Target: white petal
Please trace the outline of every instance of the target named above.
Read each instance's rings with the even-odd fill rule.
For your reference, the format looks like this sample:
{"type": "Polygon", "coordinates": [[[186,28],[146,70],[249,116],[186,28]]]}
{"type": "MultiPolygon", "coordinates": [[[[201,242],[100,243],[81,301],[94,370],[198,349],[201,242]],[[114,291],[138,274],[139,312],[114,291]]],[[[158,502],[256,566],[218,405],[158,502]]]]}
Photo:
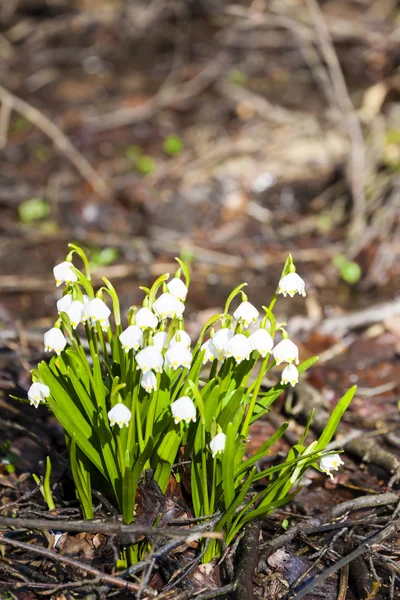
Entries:
{"type": "Polygon", "coordinates": [[[178,278],[173,278],[167,285],[169,293],[173,295],[177,300],[184,302],[186,298],[188,290],[187,286],[185,284],[182,280],[178,278]]]}
{"type": "Polygon", "coordinates": [[[306,296],[305,287],[305,283],[303,279],[296,273],[292,272],[283,277],[280,281],[278,287],[278,293],[283,294],[284,296],[288,295],[292,297],[297,293],[303,296],[306,296]]]}
{"type": "Polygon", "coordinates": [[[196,409],[194,404],[192,400],[187,396],[182,396],[171,404],[171,408],[172,414],[176,424],[183,420],[184,422],[196,421],[196,409]]]}
{"type": "Polygon", "coordinates": [[[211,440],[210,444],[210,448],[212,452],[213,458],[218,454],[222,454],[225,448],[226,440],[226,436],[224,433],[220,432],[211,440]]]}
{"type": "Polygon", "coordinates": [[[131,411],[122,403],[118,403],[108,412],[108,416],[111,426],[114,426],[116,423],[121,429],[124,425],[128,427],[131,417],[131,411]]]}

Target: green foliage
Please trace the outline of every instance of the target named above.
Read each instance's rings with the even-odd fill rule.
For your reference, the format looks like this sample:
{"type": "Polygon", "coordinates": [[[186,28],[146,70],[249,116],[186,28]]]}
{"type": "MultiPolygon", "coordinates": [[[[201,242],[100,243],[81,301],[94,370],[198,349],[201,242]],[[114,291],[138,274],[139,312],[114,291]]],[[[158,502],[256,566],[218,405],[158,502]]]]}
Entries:
{"type": "Polygon", "coordinates": [[[183,141],[179,136],[175,135],[169,135],[165,140],[163,145],[164,151],[168,154],[172,156],[177,155],[181,153],[183,149],[183,141]]]}
{"type": "Polygon", "coordinates": [[[46,219],[50,214],[50,208],[48,204],[44,199],[40,198],[32,198],[21,203],[18,208],[19,218],[22,223],[28,224],[39,220],[46,219]]]}
{"type": "Polygon", "coordinates": [[[333,263],[338,269],[340,273],[341,278],[346,282],[350,284],[356,284],[360,279],[362,274],[361,269],[359,265],[353,261],[348,260],[344,255],[338,255],[333,258],[333,263]]]}

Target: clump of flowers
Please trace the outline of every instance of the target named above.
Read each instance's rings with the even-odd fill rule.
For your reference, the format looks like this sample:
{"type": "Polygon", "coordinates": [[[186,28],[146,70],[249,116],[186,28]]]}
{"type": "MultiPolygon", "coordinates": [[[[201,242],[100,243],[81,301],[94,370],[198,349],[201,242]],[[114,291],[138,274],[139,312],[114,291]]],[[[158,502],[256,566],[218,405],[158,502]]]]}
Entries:
{"type": "MultiPolygon", "coordinates": [[[[269,305],[262,307],[262,313],[250,302],[240,284],[228,297],[223,313],[213,316],[204,326],[198,339],[192,344],[184,323],[185,302],[190,283],[189,271],[181,259],[175,276],[161,275],[150,288],[141,288],[145,294],[142,307],[131,307],[122,323],[118,295],[110,282],[103,277],[104,285],[96,291],[92,286],[87,257],[81,248],[70,244],[71,251],[63,262],[54,268],[56,286],[65,285],[62,298],[57,302],[58,319],[44,337],[44,350],[54,353],[49,362],[42,361],[32,373],[33,382],[27,394],[32,406],[47,405],[64,429],[76,491],[85,518],[93,518],[91,481],[104,488],[121,511],[125,524],[133,522],[137,487],[146,470],[150,468],[158,485],[164,493],[170,477],[179,475],[179,463],[190,464],[190,479],[193,513],[197,518],[220,511],[221,516],[215,529],[224,533],[226,543],[230,544],[242,527],[254,517],[263,517],[290,500],[296,482],[311,465],[330,475],[342,463],[339,456],[323,453],[354,394],[354,387],[340,400],[319,440],[306,447],[305,435],[290,451],[282,463],[260,472],[255,466],[286,431],[286,422],[251,456],[246,450],[250,426],[264,415],[287,386],[295,386],[304,372],[316,361],[317,356],[300,363],[298,348],[288,335],[285,323],[277,323],[273,311],[278,295],[306,295],[304,282],[296,272],[291,256],[286,261],[278,287],[269,305]],[[266,375],[282,364],[275,386],[263,389],[266,375]],[[252,492],[252,484],[262,479],[268,481],[262,491],[252,492]],[[75,254],[83,260],[84,270],[78,270],[72,261],[75,254]],[[232,315],[230,305],[239,302],[232,315]]],[[[204,554],[205,562],[221,554],[220,541],[212,540],[204,554]]]]}

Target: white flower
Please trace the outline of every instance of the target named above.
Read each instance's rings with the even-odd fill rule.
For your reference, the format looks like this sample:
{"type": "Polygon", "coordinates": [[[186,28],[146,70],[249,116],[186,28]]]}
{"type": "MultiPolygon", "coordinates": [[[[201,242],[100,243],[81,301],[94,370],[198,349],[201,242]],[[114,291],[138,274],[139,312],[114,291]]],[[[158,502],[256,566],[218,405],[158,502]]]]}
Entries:
{"type": "Polygon", "coordinates": [[[154,346],[147,346],[140,351],[136,356],[136,361],[139,369],[141,369],[143,373],[153,369],[155,371],[159,373],[162,371],[163,361],[163,357],[160,351],[154,346]]]}
{"type": "Polygon", "coordinates": [[[143,333],[139,326],[135,325],[131,325],[120,334],[119,339],[123,348],[127,352],[133,348],[136,352],[143,343],[143,333]]]}
{"type": "Polygon", "coordinates": [[[218,351],[213,342],[213,339],[208,339],[201,347],[201,351],[205,351],[203,360],[203,364],[205,364],[209,361],[214,361],[214,360],[219,358],[220,355],[218,351]]]}
{"type": "Polygon", "coordinates": [[[186,298],[188,290],[187,286],[185,284],[182,280],[178,278],[173,278],[167,285],[169,293],[173,295],[177,300],[184,302],[186,298]]]}
{"type": "Polygon", "coordinates": [[[71,294],[67,294],[57,301],[57,311],[60,315],[61,312],[66,312],[71,305],[73,301],[73,298],[71,294]]]}
{"type": "Polygon", "coordinates": [[[103,330],[107,330],[108,324],[108,318],[111,314],[111,310],[107,306],[104,301],[99,298],[95,298],[90,300],[85,307],[85,312],[87,316],[91,321],[92,325],[95,325],[96,322],[99,322],[103,330]]]}
{"type": "Polygon", "coordinates": [[[245,327],[248,327],[250,323],[254,322],[258,319],[259,312],[249,301],[243,301],[236,310],[233,315],[236,320],[241,320],[245,327]]]}
{"type": "Polygon", "coordinates": [[[61,283],[65,283],[69,284],[69,283],[77,281],[78,279],[77,275],[72,271],[71,266],[73,266],[71,262],[66,261],[57,265],[53,268],[53,272],[57,287],[61,285],[61,283]]]}
{"type": "Polygon", "coordinates": [[[128,407],[127,407],[122,403],[118,403],[108,412],[108,416],[111,426],[113,426],[117,423],[121,430],[124,425],[128,427],[132,414],[128,407]]]}
{"type": "Polygon", "coordinates": [[[263,358],[269,353],[270,353],[273,347],[273,340],[271,336],[266,329],[260,328],[251,334],[249,338],[249,342],[253,350],[255,350],[259,352],[263,358]]]}
{"type": "Polygon", "coordinates": [[[189,335],[183,330],[180,330],[175,333],[170,342],[171,346],[177,343],[178,343],[178,341],[177,337],[179,336],[180,338],[179,343],[183,343],[189,350],[191,346],[191,339],[189,335]]]}
{"type": "Polygon", "coordinates": [[[281,384],[285,385],[289,383],[294,387],[298,382],[299,380],[299,375],[298,370],[296,366],[292,364],[287,365],[282,372],[281,377],[281,384]]]}
{"type": "Polygon", "coordinates": [[[84,323],[87,321],[88,317],[87,309],[90,302],[90,300],[89,296],[85,295],[83,295],[83,303],[84,307],[82,313],[82,322],[84,323]]]}
{"type": "Polygon", "coordinates": [[[188,423],[191,421],[196,422],[196,409],[194,404],[192,400],[187,396],[182,396],[175,401],[171,405],[171,409],[174,420],[176,424],[183,420],[188,423]]]}
{"type": "Polygon", "coordinates": [[[153,340],[153,344],[155,348],[156,348],[161,352],[164,348],[165,347],[168,336],[167,332],[164,331],[160,331],[154,335],[153,340]]]}
{"type": "Polygon", "coordinates": [[[39,405],[39,403],[45,401],[45,399],[49,397],[50,393],[50,388],[46,385],[42,383],[38,382],[33,382],[28,391],[28,399],[30,400],[30,404],[35,406],[36,409],[39,405]]]}
{"type": "Polygon", "coordinates": [[[220,432],[212,439],[210,443],[210,448],[214,459],[217,454],[222,454],[225,448],[226,439],[226,435],[224,433],[220,432]]]}
{"type": "Polygon", "coordinates": [[[212,340],[213,343],[220,355],[224,355],[227,343],[234,337],[234,333],[231,329],[227,328],[223,328],[216,332],[213,337],[212,340]]]}
{"type": "Polygon", "coordinates": [[[180,367],[189,368],[191,364],[192,358],[192,354],[190,350],[182,342],[178,342],[168,347],[165,357],[167,364],[175,370],[180,367]]]}
{"type": "Polygon", "coordinates": [[[139,310],[135,315],[136,323],[142,330],[146,329],[150,329],[154,330],[158,324],[158,320],[157,316],[153,313],[151,309],[144,307],[139,310]]]}
{"type": "Polygon", "coordinates": [[[75,330],[79,324],[82,320],[82,317],[84,309],[84,304],[79,301],[73,301],[67,310],[65,311],[68,316],[70,320],[71,325],[75,330]]]}
{"type": "Polygon", "coordinates": [[[244,359],[249,359],[252,349],[252,347],[250,343],[248,338],[243,334],[236,334],[228,342],[226,346],[225,353],[226,358],[233,357],[239,365],[244,359]]]}
{"type": "Polygon", "coordinates": [[[44,334],[44,342],[45,352],[54,350],[59,356],[65,347],[67,343],[67,341],[62,332],[59,328],[53,327],[44,334]]]}
{"type": "Polygon", "coordinates": [[[293,272],[283,277],[280,281],[278,287],[278,293],[286,297],[288,293],[291,298],[297,293],[305,297],[306,296],[305,287],[305,283],[301,277],[297,273],[293,272]]]}
{"type": "Polygon", "coordinates": [[[272,351],[275,360],[277,365],[281,364],[282,362],[286,362],[290,364],[293,362],[297,364],[299,363],[298,356],[298,349],[296,345],[292,341],[288,339],[284,339],[276,345],[272,351]]]}
{"type": "Polygon", "coordinates": [[[184,307],[185,306],[170,293],[163,293],[154,303],[152,308],[158,317],[163,319],[168,318],[173,318],[184,312],[180,308],[181,303],[184,307]]]}
{"type": "Polygon", "coordinates": [[[333,480],[333,476],[331,470],[337,471],[340,466],[344,464],[339,455],[340,454],[332,454],[334,455],[323,456],[320,460],[320,469],[324,472],[333,480]]]}
{"type": "Polygon", "coordinates": [[[157,379],[153,372],[148,370],[145,374],[144,372],[141,379],[141,386],[144,388],[147,393],[151,393],[153,390],[157,390],[157,379]]]}

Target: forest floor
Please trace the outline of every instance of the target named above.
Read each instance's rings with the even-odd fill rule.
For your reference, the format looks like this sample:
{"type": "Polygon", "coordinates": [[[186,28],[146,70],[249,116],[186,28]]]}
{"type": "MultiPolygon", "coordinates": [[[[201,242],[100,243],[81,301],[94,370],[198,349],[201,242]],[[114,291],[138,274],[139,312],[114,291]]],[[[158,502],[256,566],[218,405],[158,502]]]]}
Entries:
{"type": "MultiPolygon", "coordinates": [[[[399,292],[400,270],[400,15],[396,0],[350,0],[212,1],[12,0],[0,3],[0,295],[0,592],[1,598],[151,598],[173,599],[256,598],[400,599],[400,309],[399,292]],[[174,256],[180,255],[191,264],[192,284],[188,300],[188,329],[194,338],[210,315],[218,310],[233,287],[247,280],[249,298],[267,305],[289,251],[307,285],[307,299],[282,300],[277,309],[304,359],[319,353],[318,365],[251,430],[249,452],[257,448],[284,418],[291,423],[284,440],[272,450],[271,461],[277,463],[299,435],[312,409],[316,409],[310,434],[318,435],[335,403],[350,386],[358,384],[357,394],[331,447],[344,448],[345,467],[331,480],[313,471],[291,504],[261,523],[252,524],[241,541],[215,566],[196,564],[196,544],[183,543],[168,554],[162,545],[157,560],[144,562],[140,571],[116,577],[112,572],[119,525],[107,501],[99,495],[95,513],[103,527],[78,533],[80,513],[68,474],[63,434],[54,418],[42,407],[36,411],[9,398],[10,394],[25,396],[30,383],[30,370],[43,358],[42,333],[53,325],[57,294],[51,268],[65,258],[68,241],[83,245],[90,253],[95,280],[107,275],[119,292],[123,308],[142,302],[140,286],[173,269],[174,256]],[[31,473],[43,475],[46,456],[52,456],[55,509],[49,513],[31,473]],[[13,530],[4,525],[11,516],[22,520],[13,530]],[[65,531],[57,543],[53,531],[65,531]]],[[[176,514],[191,516],[177,499],[176,514]]]]}

